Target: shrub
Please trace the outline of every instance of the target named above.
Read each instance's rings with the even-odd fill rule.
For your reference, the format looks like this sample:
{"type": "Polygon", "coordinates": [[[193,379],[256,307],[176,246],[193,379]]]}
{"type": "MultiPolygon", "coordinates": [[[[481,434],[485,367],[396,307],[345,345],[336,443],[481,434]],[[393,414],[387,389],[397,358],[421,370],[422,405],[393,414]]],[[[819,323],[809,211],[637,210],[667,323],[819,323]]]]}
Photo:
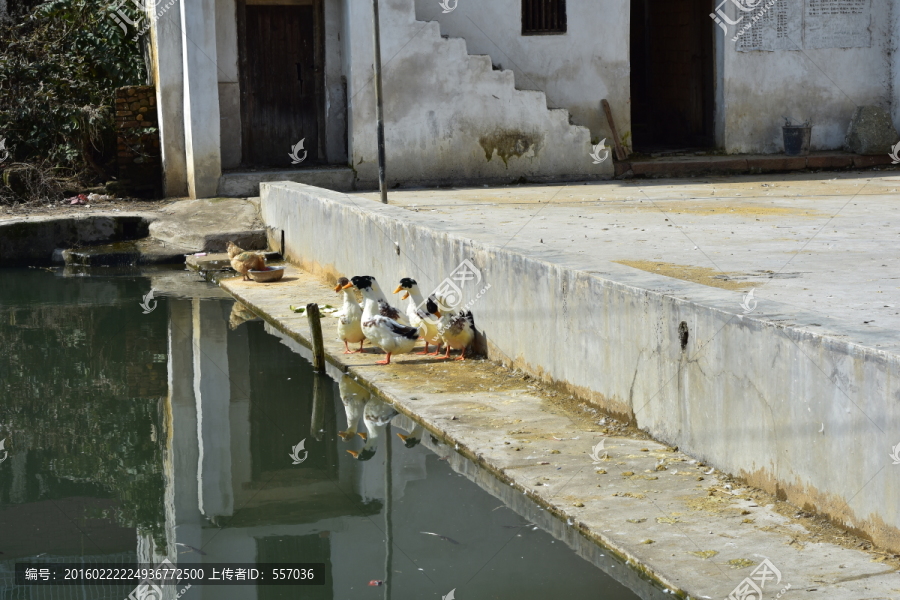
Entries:
{"type": "MultiPolygon", "coordinates": [[[[67,188],[103,183],[112,173],[115,159],[114,100],[116,87],[146,83],[142,44],[133,40],[134,32],[125,33],[110,16],[119,6],[107,0],[50,0],[33,7],[21,6],[11,12],[12,20],[0,21],[0,125],[0,139],[5,138],[8,157],[0,166],[3,171],[0,183],[0,203],[21,202],[51,198],[67,188]]],[[[131,3],[121,9],[135,21],[139,13],[131,3]]]]}

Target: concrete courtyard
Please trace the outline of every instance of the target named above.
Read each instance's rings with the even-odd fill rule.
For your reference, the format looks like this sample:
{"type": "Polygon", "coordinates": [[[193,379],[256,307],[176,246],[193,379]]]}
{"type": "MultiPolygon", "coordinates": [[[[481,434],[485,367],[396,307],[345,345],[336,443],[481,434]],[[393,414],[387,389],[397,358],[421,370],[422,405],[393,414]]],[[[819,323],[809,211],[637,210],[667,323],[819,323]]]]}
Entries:
{"type": "MultiPolygon", "coordinates": [[[[389,192],[390,203],[434,219],[445,230],[555,262],[554,256],[575,259],[589,270],[615,262],[662,275],[735,291],[734,301],[738,310],[746,292],[752,289],[758,312],[765,312],[769,300],[838,320],[861,335],[857,341],[877,346],[895,338],[900,325],[900,201],[900,172],[885,171],[651,180],[612,181],[582,184],[427,190],[397,190],[389,192]]],[[[358,194],[377,201],[379,194],[358,194]]]]}

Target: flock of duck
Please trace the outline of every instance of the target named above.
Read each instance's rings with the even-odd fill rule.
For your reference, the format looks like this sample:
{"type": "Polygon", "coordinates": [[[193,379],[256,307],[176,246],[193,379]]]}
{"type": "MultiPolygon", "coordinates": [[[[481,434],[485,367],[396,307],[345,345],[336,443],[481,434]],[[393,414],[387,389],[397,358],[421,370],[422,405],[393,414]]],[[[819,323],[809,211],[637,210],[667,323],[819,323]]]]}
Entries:
{"type": "MultiPolygon", "coordinates": [[[[411,353],[420,337],[425,341],[425,350],[419,354],[439,355],[442,345],[447,347],[443,359],[449,358],[451,349],[460,350],[459,360],[464,360],[466,350],[475,338],[474,320],[470,311],[457,312],[446,306],[443,299],[433,294],[424,299],[415,279],[403,278],[394,293],[403,293],[401,300],[410,299],[405,314],[390,304],[373,276],[364,275],[350,278],[340,277],[334,291],[343,294],[343,305],[338,314],[338,336],[345,344],[345,354],[363,352],[363,343],[367,339],[386,353],[386,358],[376,364],[390,364],[392,355],[411,353]],[[363,307],[359,305],[352,290],[358,288],[364,299],[363,307]],[[359,350],[350,351],[349,344],[360,343],[359,350]],[[428,353],[430,344],[436,346],[435,352],[428,353]]],[[[229,240],[227,250],[232,268],[248,280],[250,271],[267,269],[265,259],[259,252],[245,251],[229,240]]]]}
{"type": "MultiPolygon", "coordinates": [[[[460,351],[457,360],[465,360],[466,349],[473,343],[475,335],[474,319],[470,311],[457,312],[445,304],[444,299],[434,293],[425,299],[415,279],[402,278],[393,293],[402,293],[401,300],[409,300],[405,313],[391,305],[373,276],[364,275],[338,279],[334,291],[343,295],[343,307],[334,315],[338,318],[337,331],[339,339],[344,342],[346,354],[363,352],[364,341],[368,340],[386,353],[386,359],[375,364],[390,364],[392,355],[411,353],[420,337],[426,345],[420,354],[449,359],[451,349],[460,351]],[[353,289],[360,291],[364,299],[362,307],[357,301],[353,289]],[[359,349],[351,350],[349,345],[359,343],[359,349]],[[445,354],[440,356],[442,346],[446,346],[445,354]],[[436,347],[434,352],[429,352],[431,344],[436,347]]],[[[399,414],[393,406],[374,396],[350,377],[346,375],[338,381],[348,424],[347,430],[338,432],[343,441],[348,441],[359,435],[366,443],[360,451],[347,450],[356,460],[367,461],[375,455],[379,439],[391,420],[399,414]],[[360,419],[365,422],[367,433],[358,431],[360,419]]],[[[265,269],[265,258],[257,252],[246,251],[229,241],[227,250],[232,267],[246,279],[250,270],[265,269]]],[[[416,424],[407,435],[397,434],[408,449],[415,447],[421,440],[424,430],[423,425],[416,424]]]]}
{"type": "Polygon", "coordinates": [[[390,364],[392,355],[411,353],[420,337],[425,343],[425,350],[419,354],[439,356],[442,346],[446,346],[446,353],[439,358],[449,359],[451,349],[460,350],[459,360],[464,360],[467,347],[471,345],[475,335],[474,319],[470,311],[457,312],[447,307],[441,298],[434,295],[424,298],[415,279],[403,278],[394,293],[403,293],[401,300],[409,299],[405,313],[390,305],[375,278],[367,275],[350,278],[340,277],[334,291],[343,294],[343,304],[338,314],[338,337],[345,343],[345,354],[362,352],[365,339],[386,352],[386,359],[375,364],[390,364]],[[362,307],[357,301],[353,289],[359,290],[364,299],[362,307]],[[351,350],[349,345],[359,343],[358,350],[351,350]],[[436,351],[428,353],[430,344],[436,346],[436,351]]]}

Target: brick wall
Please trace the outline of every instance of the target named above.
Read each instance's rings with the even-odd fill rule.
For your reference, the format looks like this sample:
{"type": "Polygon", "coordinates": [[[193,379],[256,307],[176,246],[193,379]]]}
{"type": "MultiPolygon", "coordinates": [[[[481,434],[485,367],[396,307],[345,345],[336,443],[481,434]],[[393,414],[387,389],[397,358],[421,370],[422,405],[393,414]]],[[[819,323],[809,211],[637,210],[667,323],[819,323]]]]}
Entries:
{"type": "Polygon", "coordinates": [[[153,198],[162,196],[162,170],[155,90],[154,86],[132,86],[116,89],[116,98],[117,160],[119,177],[117,193],[146,198],[153,198]]]}

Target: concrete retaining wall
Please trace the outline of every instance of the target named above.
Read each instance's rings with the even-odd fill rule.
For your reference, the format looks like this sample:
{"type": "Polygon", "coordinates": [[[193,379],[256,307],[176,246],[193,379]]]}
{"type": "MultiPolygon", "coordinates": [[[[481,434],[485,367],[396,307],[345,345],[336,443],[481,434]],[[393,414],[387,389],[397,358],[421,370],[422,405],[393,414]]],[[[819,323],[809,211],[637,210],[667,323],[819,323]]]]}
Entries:
{"type": "Polygon", "coordinates": [[[51,265],[53,254],[55,249],[139,239],[147,236],[151,219],[139,214],[123,214],[114,216],[101,214],[73,217],[59,217],[28,219],[13,219],[0,224],[0,263],[4,267],[42,265],[51,265]]]}
{"type": "Polygon", "coordinates": [[[463,302],[472,301],[486,284],[492,286],[473,307],[477,325],[485,335],[489,358],[519,367],[561,386],[619,416],[629,418],[657,438],[802,507],[819,512],[886,547],[900,551],[900,466],[891,465],[890,448],[900,441],[900,347],[882,343],[878,350],[840,340],[842,324],[767,302],[774,312],[744,316],[730,292],[649,274],[615,264],[604,265],[602,273],[583,259],[515,246],[519,241],[498,240],[494,247],[452,233],[453,223],[429,222],[429,216],[339,193],[291,183],[262,183],[261,213],[277,248],[284,230],[286,257],[305,268],[328,276],[370,274],[391,290],[401,277],[416,277],[423,289],[433,289],[467,258],[480,270],[483,281],[463,288],[463,302]]]}

